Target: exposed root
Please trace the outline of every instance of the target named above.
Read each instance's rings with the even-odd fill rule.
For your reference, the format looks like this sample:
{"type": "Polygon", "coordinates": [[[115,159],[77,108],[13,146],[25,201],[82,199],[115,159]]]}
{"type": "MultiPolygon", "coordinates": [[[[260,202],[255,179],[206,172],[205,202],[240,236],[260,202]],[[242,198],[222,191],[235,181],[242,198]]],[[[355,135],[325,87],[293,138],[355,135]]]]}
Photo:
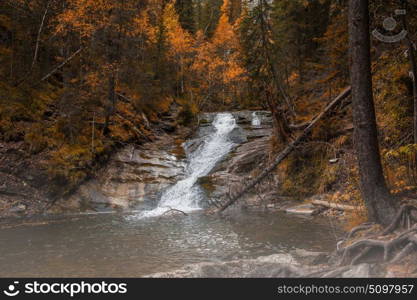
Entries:
{"type": "Polygon", "coordinates": [[[357,264],[360,260],[361,259],[370,253],[372,249],[371,247],[365,247],[358,255],[353,258],[350,264],[353,265],[357,264]]]}
{"type": "Polygon", "coordinates": [[[327,268],[323,270],[312,272],[307,274],[303,274],[302,277],[307,278],[332,278],[341,277],[342,274],[350,269],[350,266],[342,266],[340,267],[335,268],[333,267],[327,268]]]}
{"type": "Polygon", "coordinates": [[[395,263],[401,261],[401,260],[409,255],[416,250],[416,244],[415,244],[411,242],[409,243],[408,243],[406,247],[401,250],[391,261],[391,262],[395,263]]]}
{"type": "Polygon", "coordinates": [[[348,235],[346,239],[347,240],[351,239],[357,233],[361,231],[367,230],[371,228],[371,227],[375,225],[374,223],[365,223],[352,229],[348,235]]]}
{"type": "Polygon", "coordinates": [[[399,228],[399,227],[403,227],[410,228],[412,222],[416,222],[416,217],[412,215],[413,211],[417,211],[417,207],[412,205],[403,205],[394,218],[393,222],[382,232],[382,235],[387,235],[393,232],[399,228]]]}
{"type": "Polygon", "coordinates": [[[342,253],[342,257],[341,264],[348,264],[352,265],[356,264],[364,257],[371,252],[376,250],[383,251],[383,262],[391,262],[398,261],[410,254],[412,250],[414,250],[417,245],[417,226],[412,227],[414,228],[405,231],[394,238],[390,240],[386,241],[381,240],[369,239],[360,240],[338,251],[340,253],[342,253]],[[401,249],[403,247],[398,254],[394,256],[394,258],[390,259],[391,253],[395,249],[401,249]],[[409,245],[413,245],[413,247],[409,245]]]}
{"type": "MultiPolygon", "coordinates": [[[[360,240],[344,248],[340,249],[337,252],[342,255],[341,263],[342,265],[347,264],[354,265],[358,263],[373,251],[383,251],[383,262],[398,262],[410,254],[417,249],[417,225],[416,218],[413,214],[413,212],[417,211],[417,207],[412,205],[403,205],[395,216],[391,224],[384,229],[378,236],[385,236],[391,234],[401,228],[405,228],[405,230],[390,240],[382,240],[369,238],[360,240]],[[390,254],[395,250],[397,253],[394,255],[390,254]]],[[[348,235],[345,241],[351,239],[357,232],[371,228],[374,225],[367,223],[359,226],[353,229],[348,235]]]]}

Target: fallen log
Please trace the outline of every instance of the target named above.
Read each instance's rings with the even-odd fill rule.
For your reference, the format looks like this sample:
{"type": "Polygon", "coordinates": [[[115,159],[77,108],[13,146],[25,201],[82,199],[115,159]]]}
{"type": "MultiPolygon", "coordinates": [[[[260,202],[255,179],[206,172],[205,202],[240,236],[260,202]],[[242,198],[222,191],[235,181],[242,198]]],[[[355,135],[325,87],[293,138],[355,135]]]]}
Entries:
{"type": "Polygon", "coordinates": [[[324,117],[336,106],[343,100],[349,96],[351,92],[351,88],[350,86],[345,89],[332,101],[325,107],[325,109],[316,116],[296,139],[289,144],[275,159],[271,166],[265,169],[262,173],[252,180],[237,193],[233,195],[229,195],[228,201],[223,205],[222,205],[218,211],[220,213],[236,202],[238,200],[245,194],[254,187],[260,182],[272,171],[298,146],[311,131],[314,126],[324,117]]]}
{"type": "Polygon", "coordinates": [[[330,208],[332,208],[344,211],[354,211],[363,210],[363,208],[358,206],[344,205],[321,200],[313,200],[312,203],[314,205],[318,205],[330,208]]]}

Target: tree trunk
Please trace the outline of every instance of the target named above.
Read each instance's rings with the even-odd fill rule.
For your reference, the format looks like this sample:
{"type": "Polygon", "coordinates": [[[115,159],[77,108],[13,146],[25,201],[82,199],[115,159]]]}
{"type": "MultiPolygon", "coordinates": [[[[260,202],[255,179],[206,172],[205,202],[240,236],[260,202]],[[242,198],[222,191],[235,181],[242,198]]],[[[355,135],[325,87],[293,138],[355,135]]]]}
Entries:
{"type": "MultiPolygon", "coordinates": [[[[264,54],[263,55],[273,81],[277,93],[280,93],[283,99],[286,103],[286,109],[283,109],[284,104],[280,106],[280,101],[274,97],[274,93],[268,91],[269,88],[267,83],[264,84],[264,88],[268,104],[271,110],[273,116],[275,133],[277,138],[280,143],[285,144],[291,134],[291,130],[288,125],[288,121],[284,110],[291,110],[292,108],[291,101],[287,95],[282,85],[282,80],[272,58],[273,49],[270,49],[268,33],[271,31],[263,15],[261,15],[260,18],[261,29],[262,47],[264,54]]],[[[262,13],[268,4],[266,0],[262,0],[259,3],[261,6],[262,13]]]]}
{"type": "MultiPolygon", "coordinates": [[[[414,115],[414,129],[413,133],[414,139],[414,143],[417,144],[417,66],[415,54],[415,49],[412,41],[409,35],[409,33],[406,38],[407,45],[408,47],[409,57],[411,69],[413,75],[412,77],[413,83],[414,115]]],[[[406,15],[403,15],[402,19],[404,30],[408,31],[408,24],[407,20],[406,15]]],[[[408,1],[404,0],[402,0],[402,4],[405,10],[409,9],[408,8],[408,1]]]]}
{"type": "Polygon", "coordinates": [[[410,64],[411,62],[413,77],[413,84],[414,114],[414,143],[417,144],[417,65],[415,57],[414,48],[414,47],[410,39],[408,37],[409,48],[410,64]]]}
{"type": "Polygon", "coordinates": [[[353,119],[355,130],[355,149],[359,165],[361,193],[367,207],[369,220],[386,225],[390,223],[395,213],[395,208],[384,178],[378,142],[376,121],[372,88],[371,62],[370,47],[369,24],[369,0],[349,0],[349,32],[350,64],[351,81],[352,89],[353,119]]]}

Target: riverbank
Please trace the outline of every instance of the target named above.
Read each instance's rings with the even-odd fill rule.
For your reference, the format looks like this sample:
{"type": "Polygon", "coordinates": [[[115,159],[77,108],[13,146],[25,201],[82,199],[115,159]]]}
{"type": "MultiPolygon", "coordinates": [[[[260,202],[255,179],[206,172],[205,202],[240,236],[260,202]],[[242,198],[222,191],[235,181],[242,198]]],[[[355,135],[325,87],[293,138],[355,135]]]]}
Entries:
{"type": "MultiPolygon", "coordinates": [[[[56,159],[56,151],[59,147],[45,147],[39,151],[33,151],[32,147],[22,138],[15,141],[0,141],[0,218],[9,217],[22,217],[33,216],[46,213],[61,213],[94,210],[95,205],[91,205],[89,199],[81,199],[77,205],[72,197],[89,186],[98,177],[110,169],[117,175],[117,169],[112,169],[112,159],[122,153],[129,157],[133,149],[149,148],[149,152],[159,148],[165,149],[169,148],[181,155],[181,144],[193,131],[193,126],[181,126],[183,108],[174,103],[170,106],[169,110],[161,112],[160,118],[152,122],[143,114],[139,116],[146,126],[141,128],[142,134],[135,125],[136,120],[133,116],[127,129],[129,134],[124,135],[125,140],[111,136],[107,137],[106,145],[96,149],[97,153],[92,156],[89,148],[81,153],[72,151],[68,153],[61,153],[58,163],[56,159]]],[[[119,183],[123,184],[123,177],[119,183]]]]}

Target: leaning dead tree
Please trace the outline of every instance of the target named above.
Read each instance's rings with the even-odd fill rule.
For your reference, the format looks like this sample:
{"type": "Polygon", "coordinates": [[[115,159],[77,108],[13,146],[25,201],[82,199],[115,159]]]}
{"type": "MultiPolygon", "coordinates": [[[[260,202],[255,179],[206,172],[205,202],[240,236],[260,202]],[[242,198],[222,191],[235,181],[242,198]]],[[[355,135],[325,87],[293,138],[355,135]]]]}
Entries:
{"type": "Polygon", "coordinates": [[[259,175],[254,179],[248,182],[241,190],[234,194],[229,194],[228,199],[218,210],[218,212],[222,212],[238,200],[249,191],[255,187],[259,183],[271,172],[284,160],[288,157],[288,156],[308,135],[317,123],[326,116],[339,104],[351,94],[351,87],[347,87],[332,101],[326,106],[324,110],[320,112],[317,116],[310,121],[308,125],[298,137],[294,140],[275,158],[274,162],[259,175]]]}

